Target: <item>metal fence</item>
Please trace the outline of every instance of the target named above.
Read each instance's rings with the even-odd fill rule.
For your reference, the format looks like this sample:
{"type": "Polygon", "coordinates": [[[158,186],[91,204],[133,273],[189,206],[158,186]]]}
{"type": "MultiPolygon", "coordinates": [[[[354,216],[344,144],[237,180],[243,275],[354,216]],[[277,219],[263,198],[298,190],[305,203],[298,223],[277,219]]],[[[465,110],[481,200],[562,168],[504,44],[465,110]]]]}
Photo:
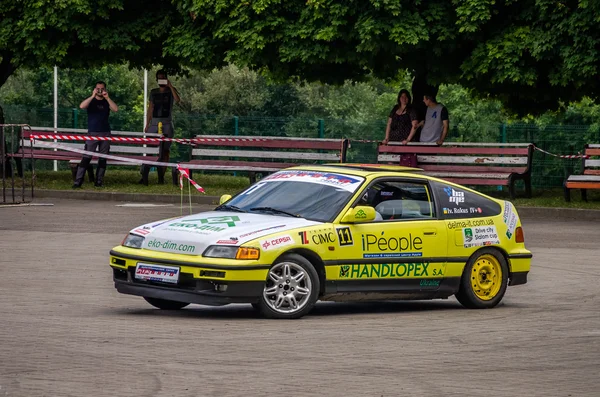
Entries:
{"type": "MultiPolygon", "coordinates": [[[[298,137],[347,138],[351,140],[348,156],[348,162],[377,162],[377,142],[382,140],[385,132],[386,120],[367,121],[348,119],[305,118],[207,115],[190,114],[178,112],[174,115],[176,136],[186,138],[201,134],[240,136],[279,136],[298,137]]],[[[519,143],[531,142],[542,149],[556,154],[569,155],[580,153],[586,143],[600,143],[600,130],[598,126],[578,125],[551,125],[541,126],[530,124],[499,124],[495,125],[481,125],[471,128],[465,125],[453,126],[446,141],[467,142],[496,142],[519,143]]],[[[535,151],[533,165],[533,186],[537,188],[560,187],[568,174],[581,172],[581,161],[564,159],[551,156],[535,151]]],[[[53,110],[12,106],[4,106],[6,122],[53,127],[53,110]]],[[[58,128],[87,128],[87,113],[78,109],[60,109],[58,113],[58,128]]],[[[142,116],[120,112],[110,117],[113,130],[141,131],[142,116]]],[[[185,148],[174,148],[175,161],[186,158],[185,148]]]]}

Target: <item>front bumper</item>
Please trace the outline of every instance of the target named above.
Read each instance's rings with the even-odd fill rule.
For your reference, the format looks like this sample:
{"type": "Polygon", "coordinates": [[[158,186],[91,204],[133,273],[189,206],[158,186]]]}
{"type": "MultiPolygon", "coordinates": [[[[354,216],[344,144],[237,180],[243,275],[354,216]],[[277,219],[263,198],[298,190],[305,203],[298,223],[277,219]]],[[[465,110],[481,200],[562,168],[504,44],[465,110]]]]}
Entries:
{"type": "Polygon", "coordinates": [[[223,305],[231,303],[253,303],[258,301],[263,291],[269,266],[262,265],[240,266],[230,266],[201,264],[154,258],[115,251],[111,251],[110,265],[112,269],[115,286],[118,292],[132,295],[208,305],[223,305]],[[170,265],[179,267],[180,273],[177,284],[136,279],[135,270],[138,262],[170,265]]]}
{"type": "Polygon", "coordinates": [[[115,286],[118,292],[125,294],[183,302],[217,306],[233,303],[257,303],[264,286],[264,282],[240,282],[227,284],[227,290],[222,292],[212,289],[190,291],[159,285],[149,285],[136,282],[131,282],[115,280],[115,286]]]}

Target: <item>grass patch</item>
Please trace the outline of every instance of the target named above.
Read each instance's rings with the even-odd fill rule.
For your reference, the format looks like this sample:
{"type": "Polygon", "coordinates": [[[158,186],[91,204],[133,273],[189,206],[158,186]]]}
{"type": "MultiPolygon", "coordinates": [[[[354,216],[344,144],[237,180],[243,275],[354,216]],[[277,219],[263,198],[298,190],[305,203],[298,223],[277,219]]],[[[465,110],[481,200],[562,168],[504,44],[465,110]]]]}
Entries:
{"type": "MultiPolygon", "coordinates": [[[[517,189],[517,196],[516,200],[511,200],[505,187],[501,192],[494,188],[476,187],[476,189],[496,198],[512,201],[516,206],[531,207],[552,207],[586,209],[595,209],[600,210],[600,190],[588,190],[588,203],[581,200],[580,190],[571,190],[571,202],[565,202],[562,188],[544,189],[534,189],[531,199],[522,197],[524,193],[523,189],[517,189]]],[[[166,183],[158,186],[156,172],[151,172],[148,187],[138,184],[140,177],[139,170],[113,170],[109,168],[102,188],[96,188],[86,178],[81,190],[94,191],[130,193],[171,194],[180,195],[179,186],[173,186],[170,171],[165,175],[166,183]]],[[[249,179],[245,176],[235,176],[223,174],[194,172],[193,179],[204,188],[207,196],[220,196],[224,194],[235,194],[249,186],[249,179]]],[[[37,171],[36,176],[35,189],[72,190],[73,181],[71,171],[37,171]]],[[[187,194],[187,181],[184,185],[184,193],[187,194]]],[[[201,194],[192,187],[192,194],[201,194]]],[[[29,185],[30,177],[29,173],[25,184],[29,185]]]]}
{"type": "Polygon", "coordinates": [[[486,191],[482,190],[481,191],[493,197],[511,201],[515,206],[530,207],[548,207],[563,208],[586,209],[595,209],[600,210],[600,190],[588,190],[587,194],[588,202],[581,200],[580,190],[571,190],[571,201],[566,203],[562,188],[552,188],[550,189],[533,189],[532,194],[532,198],[526,198],[521,196],[524,194],[522,190],[517,190],[517,199],[511,200],[508,192],[504,191],[500,192],[490,190],[486,191]]]}
{"type": "MultiPolygon", "coordinates": [[[[159,185],[156,172],[150,172],[149,186],[137,184],[141,177],[139,171],[127,170],[113,170],[109,168],[104,179],[104,186],[100,188],[96,187],[88,179],[87,174],[80,190],[127,193],[145,193],[166,195],[170,194],[179,195],[181,191],[178,186],[173,185],[170,170],[165,176],[165,185],[159,185]]],[[[192,179],[205,189],[206,195],[211,196],[220,196],[224,194],[234,194],[250,186],[248,177],[212,174],[204,174],[194,171],[192,179]]],[[[71,171],[36,171],[35,189],[58,190],[72,190],[73,181],[71,171]]],[[[29,185],[31,178],[31,174],[27,173],[25,182],[29,185]]],[[[184,193],[187,194],[188,182],[184,180],[184,193]]],[[[201,194],[192,186],[192,194],[201,194]]]]}

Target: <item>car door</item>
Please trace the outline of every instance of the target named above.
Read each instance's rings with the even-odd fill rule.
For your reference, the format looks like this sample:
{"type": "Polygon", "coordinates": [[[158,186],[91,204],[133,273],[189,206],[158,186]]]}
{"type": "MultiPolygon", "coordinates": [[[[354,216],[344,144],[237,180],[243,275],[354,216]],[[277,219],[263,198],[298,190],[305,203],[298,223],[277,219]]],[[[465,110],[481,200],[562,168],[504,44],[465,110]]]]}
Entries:
{"type": "Polygon", "coordinates": [[[447,250],[447,233],[444,221],[437,219],[430,187],[425,180],[414,180],[398,178],[387,178],[374,181],[359,195],[360,199],[354,205],[371,205],[381,216],[382,220],[336,226],[336,231],[340,248],[338,249],[339,281],[338,292],[355,290],[384,292],[403,291],[409,292],[435,290],[440,286],[445,273],[447,250]]]}

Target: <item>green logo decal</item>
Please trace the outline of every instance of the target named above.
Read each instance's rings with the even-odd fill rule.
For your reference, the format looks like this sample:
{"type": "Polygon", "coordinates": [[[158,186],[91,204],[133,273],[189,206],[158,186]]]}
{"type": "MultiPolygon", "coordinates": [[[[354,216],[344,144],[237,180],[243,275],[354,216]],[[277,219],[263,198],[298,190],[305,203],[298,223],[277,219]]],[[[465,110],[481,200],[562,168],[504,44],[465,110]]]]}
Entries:
{"type": "Polygon", "coordinates": [[[345,265],[340,267],[339,277],[342,278],[347,278],[349,275],[350,266],[349,265],[345,265]]]}
{"type": "Polygon", "coordinates": [[[473,233],[471,228],[465,228],[464,230],[464,234],[465,242],[471,242],[473,238],[473,233]]]}
{"type": "Polygon", "coordinates": [[[363,219],[367,217],[366,213],[361,209],[355,214],[355,218],[358,219],[363,219]]]}

